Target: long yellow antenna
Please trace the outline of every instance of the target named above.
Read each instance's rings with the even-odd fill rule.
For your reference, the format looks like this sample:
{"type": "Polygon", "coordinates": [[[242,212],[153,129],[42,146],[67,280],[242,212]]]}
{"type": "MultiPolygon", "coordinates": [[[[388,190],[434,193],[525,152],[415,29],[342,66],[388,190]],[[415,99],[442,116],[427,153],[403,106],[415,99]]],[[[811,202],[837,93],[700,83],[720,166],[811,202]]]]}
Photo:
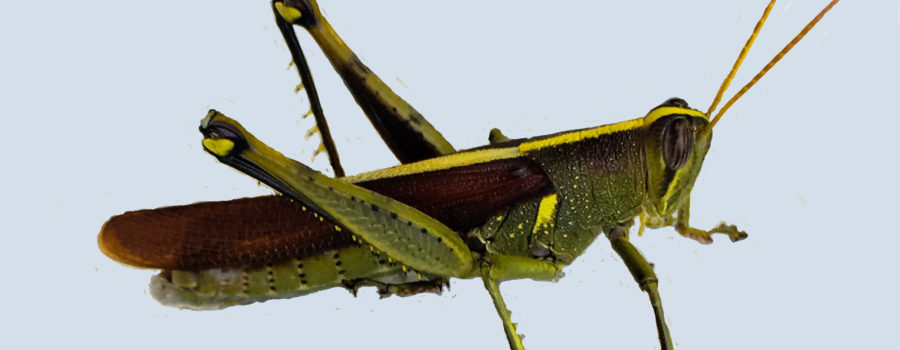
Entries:
{"type": "MultiPolygon", "coordinates": [[[[817,23],[839,0],[832,0],[829,4],[814,17],[782,50],[758,73],[731,98],[718,112],[707,127],[707,132],[710,132],[714,126],[722,116],[726,110],[730,107],[763,76],[813,28],[817,23]]],[[[717,96],[714,105],[718,102],[720,96],[717,96]]],[[[706,115],[710,115],[712,109],[706,115]]],[[[720,90],[719,95],[723,92],[720,90]]],[[[741,56],[738,60],[742,60],[741,56]]]]}
{"type": "Polygon", "coordinates": [[[737,72],[749,50],[759,33],[774,5],[776,0],[771,0],[765,9],[763,14],[757,23],[751,35],[743,47],[731,70],[720,87],[715,97],[706,114],[708,117],[712,114],[737,72]]]}

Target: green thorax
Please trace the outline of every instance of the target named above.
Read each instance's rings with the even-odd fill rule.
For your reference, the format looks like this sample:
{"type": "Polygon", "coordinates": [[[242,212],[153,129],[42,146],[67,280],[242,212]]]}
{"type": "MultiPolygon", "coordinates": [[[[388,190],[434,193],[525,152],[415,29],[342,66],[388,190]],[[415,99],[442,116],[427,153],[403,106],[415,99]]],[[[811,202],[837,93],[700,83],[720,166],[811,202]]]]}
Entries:
{"type": "Polygon", "coordinates": [[[630,225],[634,217],[644,213],[650,217],[662,219],[670,217],[686,202],[709,145],[709,136],[699,131],[708,121],[704,113],[688,108],[684,100],[672,99],[652,110],[644,117],[615,124],[563,133],[529,140],[519,146],[520,151],[540,165],[554,184],[555,197],[523,203],[496,217],[497,222],[488,222],[484,228],[486,232],[497,231],[505,234],[489,234],[496,248],[506,254],[539,256],[548,252],[563,263],[570,263],[586,249],[599,234],[615,226],[630,225]],[[544,207],[548,199],[555,201],[551,214],[544,207]],[[499,225],[511,228],[516,232],[508,235],[499,225]],[[549,220],[539,218],[542,214],[551,216],[549,220]]]}

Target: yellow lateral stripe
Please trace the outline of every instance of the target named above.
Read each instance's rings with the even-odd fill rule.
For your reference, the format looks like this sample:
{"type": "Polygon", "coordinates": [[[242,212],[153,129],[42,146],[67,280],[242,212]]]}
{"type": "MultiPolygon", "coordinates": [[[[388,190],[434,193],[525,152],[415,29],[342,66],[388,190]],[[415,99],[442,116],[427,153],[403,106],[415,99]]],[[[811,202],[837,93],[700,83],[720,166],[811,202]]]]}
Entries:
{"type": "Polygon", "coordinates": [[[447,169],[451,168],[476,164],[497,160],[520,157],[528,152],[551,146],[575,142],[611,133],[639,128],[667,115],[674,114],[682,114],[709,119],[706,115],[696,110],[674,107],[661,107],[653,110],[645,117],[602,126],[591,129],[571,132],[549,138],[522,143],[517,147],[495,148],[456,153],[445,156],[429,159],[417,162],[345,177],[341,179],[351,183],[447,169]]]}
{"type": "Polygon", "coordinates": [[[548,138],[529,142],[525,142],[519,145],[519,152],[524,154],[533,151],[548,147],[571,143],[593,138],[617,132],[637,129],[651,124],[658,119],[673,114],[683,114],[708,120],[709,118],[702,112],[693,109],[674,107],[660,107],[651,111],[644,117],[612,124],[605,125],[590,129],[571,132],[548,138]]]}
{"type": "Polygon", "coordinates": [[[533,151],[548,147],[571,143],[591,138],[595,138],[599,136],[621,131],[630,130],[642,127],[644,124],[644,118],[638,118],[613,124],[605,125],[591,129],[576,131],[544,139],[523,143],[518,146],[519,152],[524,154],[533,151]]]}
{"type": "Polygon", "coordinates": [[[557,194],[555,193],[543,197],[540,202],[536,219],[532,232],[532,233],[536,233],[543,227],[547,225],[552,223],[553,217],[554,216],[557,203],[557,194]]]}
{"type": "Polygon", "coordinates": [[[377,170],[343,178],[342,179],[351,183],[399,176],[440,170],[488,162],[496,160],[514,158],[522,156],[516,147],[508,147],[506,148],[496,148],[456,153],[445,156],[429,159],[413,163],[405,164],[385,169],[377,170]]]}

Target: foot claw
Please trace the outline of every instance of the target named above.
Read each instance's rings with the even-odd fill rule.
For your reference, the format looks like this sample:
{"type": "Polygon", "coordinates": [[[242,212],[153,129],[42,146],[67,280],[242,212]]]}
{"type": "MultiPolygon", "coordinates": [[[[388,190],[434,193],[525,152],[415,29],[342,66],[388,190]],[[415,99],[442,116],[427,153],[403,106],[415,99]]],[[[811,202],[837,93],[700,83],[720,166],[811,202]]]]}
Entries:
{"type": "Polygon", "coordinates": [[[733,234],[730,234],[729,236],[732,242],[736,242],[747,238],[748,234],[744,231],[740,231],[733,234]]]}
{"type": "Polygon", "coordinates": [[[740,231],[735,225],[729,225],[722,221],[718,226],[710,230],[710,234],[715,233],[719,233],[728,235],[732,242],[736,242],[747,238],[748,234],[744,231],[740,231]]]}
{"type": "Polygon", "coordinates": [[[728,236],[733,243],[747,238],[748,234],[744,231],[739,231],[735,225],[729,225],[722,221],[719,225],[708,231],[698,229],[690,227],[677,229],[679,233],[684,236],[695,240],[702,244],[711,244],[713,241],[711,237],[712,234],[724,234],[728,236]]]}

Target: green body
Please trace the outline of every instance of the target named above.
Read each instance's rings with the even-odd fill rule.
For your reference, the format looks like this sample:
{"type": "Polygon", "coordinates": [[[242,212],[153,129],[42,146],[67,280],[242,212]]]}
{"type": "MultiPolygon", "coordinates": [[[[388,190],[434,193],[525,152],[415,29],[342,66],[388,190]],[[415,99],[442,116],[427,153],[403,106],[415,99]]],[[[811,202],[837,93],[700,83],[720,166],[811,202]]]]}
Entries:
{"type": "MultiPolygon", "coordinates": [[[[321,203],[302,201],[304,211],[309,210],[334,223],[337,231],[349,226],[336,217],[354,216],[374,227],[374,222],[391,219],[390,211],[399,213],[400,227],[414,227],[405,244],[378,245],[389,238],[367,237],[363,229],[349,230],[359,237],[359,244],[326,252],[317,256],[300,257],[259,267],[197,271],[170,271],[154,277],[151,290],[155,298],[168,305],[199,309],[218,308],[275,298],[291,297],[337,286],[347,286],[346,281],[368,280],[391,285],[456,277],[461,278],[478,277],[482,259],[500,256],[507,257],[533,267],[524,272],[510,271],[502,279],[527,278],[546,280],[557,278],[560,267],[570,264],[602,233],[616,227],[632,225],[634,217],[644,213],[672,223],[672,209],[678,209],[689,192],[668,190],[669,183],[693,183],[683,175],[696,176],[706,149],[694,148],[696,160],[680,169],[666,183],[662,183],[664,165],[659,169],[661,156],[647,149],[658,148],[659,131],[657,125],[677,116],[694,120],[698,125],[706,122],[701,113],[688,109],[668,106],[655,109],[646,117],[617,124],[529,139],[495,144],[489,149],[463,152],[342,180],[328,178],[296,162],[275,157],[281,156],[241,130],[251,147],[278,155],[257,158],[273,159],[267,168],[275,177],[293,180],[297,187],[308,186],[306,193],[316,192],[329,199],[321,203]],[[380,211],[374,211],[368,206],[379,199],[370,192],[347,182],[421,173],[518,157],[526,158],[539,165],[552,183],[552,193],[516,203],[495,214],[482,225],[465,232],[447,233],[436,223],[403,224],[415,213],[396,208],[386,210],[390,204],[379,202],[380,211]],[[469,265],[459,259],[450,266],[438,266],[427,261],[439,256],[448,263],[450,254],[439,252],[455,239],[453,250],[465,249],[463,243],[448,234],[479,242],[482,246],[474,248],[469,265]],[[437,164],[439,170],[419,171],[420,165],[437,164]],[[444,232],[439,245],[433,232],[444,232]],[[282,173],[277,164],[290,164],[282,173]],[[655,192],[649,188],[651,184],[664,190],[655,192]],[[407,254],[420,254],[419,262],[407,254]],[[662,201],[659,194],[674,196],[662,201]],[[336,214],[334,209],[343,210],[345,214],[336,214]],[[358,199],[350,202],[348,193],[358,199]],[[423,227],[429,234],[418,232],[423,227]]],[[[204,125],[212,120],[237,124],[216,112],[211,112],[204,125]]],[[[288,196],[293,190],[276,184],[269,184],[288,196]]],[[[396,234],[397,230],[372,230],[396,234]]]]}
{"type": "MultiPolygon", "coordinates": [[[[682,235],[710,244],[710,234],[723,233],[735,241],[745,238],[747,234],[723,223],[709,231],[689,226],[689,197],[712,138],[708,114],[689,108],[682,99],[669,99],[643,117],[614,124],[527,139],[509,140],[496,129],[491,131],[489,146],[458,153],[424,117],[389,88],[343,43],[312,0],[273,0],[276,19],[302,75],[305,86],[313,86],[293,32],[293,25],[301,26],[312,35],[385,142],[404,165],[349,177],[331,178],[286,157],[257,140],[238,123],[213,110],[201,124],[204,148],[220,161],[267,184],[302,207],[302,213],[331,224],[335,235],[352,235],[353,243],[313,254],[274,261],[261,266],[223,267],[201,270],[166,269],[151,280],[151,294],[163,304],[192,309],[214,309],[270,299],[291,297],[339,286],[355,290],[361,286],[377,286],[381,295],[407,295],[440,290],[449,278],[482,278],[501,320],[511,349],[524,348],[499,291],[499,281],[514,279],[554,280],[560,277],[562,267],[571,263],[604,233],[643,291],[647,292],[653,308],[662,349],[672,349],[652,266],[628,241],[628,231],[638,217],[641,228],[672,226],[682,235]],[[484,216],[486,220],[464,230],[456,230],[408,204],[357,185],[364,181],[421,175],[512,160],[527,164],[538,171],[550,185],[538,195],[526,196],[484,216]]],[[[336,154],[320,112],[316,112],[320,132],[336,172],[340,173],[336,154]]],[[[130,255],[118,251],[101,237],[101,249],[116,260],[130,255]]],[[[314,111],[320,111],[314,91],[310,91],[314,111]]]]}
{"type": "Polygon", "coordinates": [[[726,110],[801,39],[838,0],[833,0],[710,121],[710,117],[775,3],[771,0],[707,113],[691,109],[683,99],[671,98],[642,117],[613,124],[528,139],[511,140],[494,128],[489,135],[490,146],[459,152],[416,110],[396,94],[347,47],[312,0],[272,0],[275,18],[306,88],[319,133],[338,178],[330,178],[266,146],[235,121],[212,109],[201,124],[204,149],[222,162],[264,183],[291,200],[259,201],[255,198],[131,212],[109,219],[97,239],[101,251],[118,262],[164,270],[151,281],[151,295],[165,305],[194,309],[214,309],[272,299],[292,297],[339,286],[355,292],[361,286],[375,286],[382,296],[438,292],[452,278],[481,278],[499,316],[511,350],[524,348],[499,289],[499,282],[512,279],[554,280],[562,276],[561,268],[571,263],[603,233],[647,297],[653,308],[661,349],[673,349],[653,267],[628,240],[629,231],[639,217],[640,229],[671,226],[682,235],[709,244],[713,233],[725,234],[734,242],[748,235],[725,223],[706,231],[689,226],[690,194],[710,145],[713,127],[726,110]],[[293,26],[302,26],[315,40],[371,122],[402,165],[345,178],[293,26]]]}

